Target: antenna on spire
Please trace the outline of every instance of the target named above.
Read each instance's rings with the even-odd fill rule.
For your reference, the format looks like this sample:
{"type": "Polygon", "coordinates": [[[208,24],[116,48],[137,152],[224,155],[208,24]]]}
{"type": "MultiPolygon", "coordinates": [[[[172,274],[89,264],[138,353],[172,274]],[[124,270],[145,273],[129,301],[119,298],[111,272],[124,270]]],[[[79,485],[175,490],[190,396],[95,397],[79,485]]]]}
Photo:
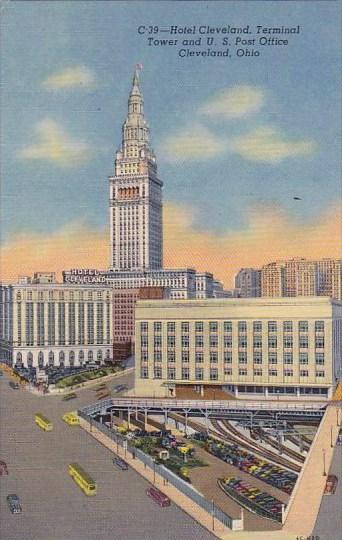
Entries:
{"type": "Polygon", "coordinates": [[[136,64],[133,78],[133,86],[139,86],[139,80],[138,71],[141,71],[143,69],[143,65],[141,64],[136,64]]]}

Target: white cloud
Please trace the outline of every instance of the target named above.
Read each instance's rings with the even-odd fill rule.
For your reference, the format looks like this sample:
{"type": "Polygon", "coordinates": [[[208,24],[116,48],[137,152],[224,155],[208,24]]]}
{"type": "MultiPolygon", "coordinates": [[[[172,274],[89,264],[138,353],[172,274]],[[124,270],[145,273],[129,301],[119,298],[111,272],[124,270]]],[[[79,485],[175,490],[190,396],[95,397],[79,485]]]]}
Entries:
{"type": "Polygon", "coordinates": [[[259,88],[246,85],[242,85],[225,89],[210,99],[200,107],[199,112],[208,116],[222,116],[226,118],[240,118],[256,112],[260,110],[264,103],[264,92],[259,88]]]}
{"type": "Polygon", "coordinates": [[[227,145],[226,141],[220,137],[217,136],[205,127],[199,124],[194,124],[194,125],[184,129],[178,133],[170,136],[162,143],[162,151],[166,158],[170,161],[203,160],[212,158],[222,153],[227,145]]]}
{"type": "Polygon", "coordinates": [[[78,66],[72,66],[51,75],[42,83],[45,88],[51,90],[59,90],[75,88],[88,89],[94,88],[96,85],[95,75],[86,66],[80,65],[78,66]]]}
{"type": "Polygon", "coordinates": [[[38,141],[22,149],[19,154],[19,158],[30,160],[39,160],[51,162],[62,167],[73,167],[78,165],[83,162],[87,161],[91,156],[90,150],[87,144],[81,141],[73,140],[63,129],[58,123],[51,119],[47,118],[39,122],[36,126],[36,131],[38,135],[38,141]]]}
{"type": "Polygon", "coordinates": [[[287,158],[303,156],[312,154],[315,149],[316,145],[313,141],[307,140],[290,140],[285,138],[281,133],[271,126],[259,127],[247,134],[241,136],[233,140],[230,146],[230,150],[237,153],[244,158],[251,161],[264,162],[276,164],[287,158]]]}

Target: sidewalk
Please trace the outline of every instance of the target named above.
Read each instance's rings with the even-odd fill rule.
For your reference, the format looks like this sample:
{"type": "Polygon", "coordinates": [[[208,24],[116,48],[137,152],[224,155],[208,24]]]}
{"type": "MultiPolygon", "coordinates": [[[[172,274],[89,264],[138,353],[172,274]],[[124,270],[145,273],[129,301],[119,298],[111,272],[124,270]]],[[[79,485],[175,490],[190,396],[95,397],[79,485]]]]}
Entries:
{"type": "Polygon", "coordinates": [[[80,417],[80,426],[84,429],[102,444],[110,450],[125,459],[131,468],[163,492],[176,504],[185,512],[213,534],[219,538],[229,535],[234,534],[231,530],[220,522],[190,499],[169,483],[165,485],[164,479],[137,459],[133,459],[131,453],[126,451],[93,426],[90,433],[90,424],[80,417]]]}
{"type": "Polygon", "coordinates": [[[341,409],[341,405],[330,403],[327,408],[319,427],[313,442],[301,473],[298,479],[288,507],[283,530],[289,533],[294,533],[299,536],[308,536],[312,533],[317,517],[326,482],[327,476],[333,456],[334,451],[340,427],[337,424],[337,410],[341,409]]]}

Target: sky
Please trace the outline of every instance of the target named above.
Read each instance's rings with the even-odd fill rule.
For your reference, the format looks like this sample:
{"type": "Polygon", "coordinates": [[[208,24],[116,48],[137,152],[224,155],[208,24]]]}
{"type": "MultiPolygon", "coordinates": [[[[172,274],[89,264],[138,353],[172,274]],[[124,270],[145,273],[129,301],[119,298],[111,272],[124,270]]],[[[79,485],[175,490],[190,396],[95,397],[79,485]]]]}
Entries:
{"type": "MultiPolygon", "coordinates": [[[[211,271],[230,288],[234,274],[243,266],[259,266],[276,258],[342,256],[341,183],[341,8],[338,2],[225,1],[217,2],[100,2],[15,2],[3,2],[1,8],[2,83],[1,220],[1,269],[4,280],[14,280],[17,275],[40,270],[56,270],[78,266],[104,268],[108,267],[108,175],[113,173],[114,154],[120,142],[134,66],[142,63],[141,86],[160,178],[164,181],[164,263],[170,267],[188,266],[211,271]],[[181,45],[182,39],[197,39],[201,35],[152,33],[154,39],[178,39],[179,46],[148,45],[148,34],[139,34],[138,27],[164,28],[169,26],[188,27],[250,27],[252,34],[242,37],[259,40],[254,31],[257,25],[264,27],[300,26],[300,34],[274,37],[289,39],[289,45],[251,46],[247,49],[260,51],[260,56],[236,56],[235,36],[230,34],[230,57],[180,57],[178,51],[190,47],[181,45]]],[[[220,43],[224,35],[207,34],[217,40],[212,49],[226,50],[220,43]]],[[[205,34],[200,46],[190,46],[191,51],[207,50],[205,34]]]]}

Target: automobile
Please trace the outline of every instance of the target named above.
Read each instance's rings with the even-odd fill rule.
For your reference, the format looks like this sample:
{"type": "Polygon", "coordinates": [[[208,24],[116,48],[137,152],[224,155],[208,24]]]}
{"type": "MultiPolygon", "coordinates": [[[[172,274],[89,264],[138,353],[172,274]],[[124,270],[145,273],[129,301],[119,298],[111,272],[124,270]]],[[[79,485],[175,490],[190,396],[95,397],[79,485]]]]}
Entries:
{"type": "Polygon", "coordinates": [[[113,457],[113,464],[115,465],[122,470],[128,470],[128,466],[127,462],[123,460],[123,459],[119,457],[115,457],[114,459],[113,457]]]}
{"type": "Polygon", "coordinates": [[[9,385],[12,389],[18,389],[20,388],[19,383],[11,381],[10,380],[9,385]]]}
{"type": "Polygon", "coordinates": [[[131,440],[135,438],[136,436],[135,432],[129,432],[126,434],[126,438],[129,440],[131,440]]]}
{"type": "Polygon", "coordinates": [[[8,471],[6,462],[4,461],[0,461],[0,475],[6,475],[4,474],[8,475],[8,471]]]}
{"type": "Polygon", "coordinates": [[[19,501],[19,497],[15,494],[10,494],[6,497],[8,505],[11,512],[13,514],[21,513],[22,512],[22,508],[19,501]]]}
{"type": "Polygon", "coordinates": [[[338,436],[337,443],[338,446],[342,446],[342,432],[340,432],[338,436]]]}
{"type": "Polygon", "coordinates": [[[151,488],[146,489],[146,494],[156,502],[159,506],[164,507],[170,506],[171,502],[169,498],[163,493],[158,489],[154,487],[149,487],[151,488]]]}
{"type": "Polygon", "coordinates": [[[120,392],[128,389],[128,386],[124,384],[119,384],[121,385],[117,385],[113,387],[113,391],[116,393],[119,393],[120,392]]]}
{"type": "Polygon", "coordinates": [[[65,394],[67,395],[63,396],[62,400],[64,401],[68,401],[76,398],[77,396],[77,394],[73,392],[74,393],[65,394]]]}

